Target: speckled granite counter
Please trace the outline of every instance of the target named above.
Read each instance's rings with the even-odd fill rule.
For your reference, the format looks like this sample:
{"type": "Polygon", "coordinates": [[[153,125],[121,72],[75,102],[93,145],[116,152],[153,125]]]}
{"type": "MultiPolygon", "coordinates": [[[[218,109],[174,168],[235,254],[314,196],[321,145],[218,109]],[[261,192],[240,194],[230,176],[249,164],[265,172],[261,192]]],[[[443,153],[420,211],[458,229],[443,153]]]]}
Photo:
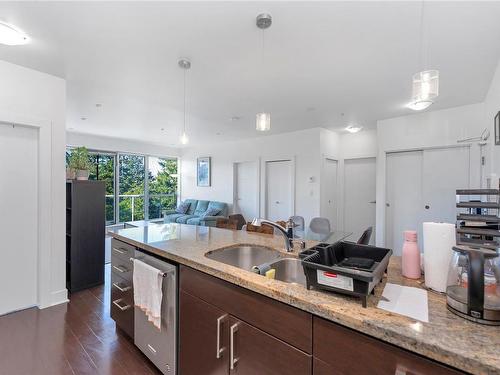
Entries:
{"type": "MultiPolygon", "coordinates": [[[[362,308],[359,300],[342,295],[307,290],[301,286],[268,279],[258,275],[209,259],[204,256],[208,251],[238,244],[258,244],[283,251],[283,239],[279,236],[265,235],[240,231],[175,224],[162,225],[153,224],[144,227],[125,229],[116,229],[110,232],[112,236],[165,258],[193,268],[327,319],[465,371],[477,374],[500,374],[500,327],[489,327],[473,323],[456,316],[447,310],[445,296],[429,291],[429,323],[422,323],[403,316],[387,312],[376,307],[383,289],[383,285],[376,287],[375,296],[370,296],[367,308],[362,308]]],[[[421,283],[402,278],[400,270],[400,258],[392,257],[386,281],[397,284],[420,287],[421,283]]],[[[283,256],[297,256],[297,254],[284,253],[283,256]]],[[[315,243],[311,242],[307,246],[311,246],[315,243]]]]}

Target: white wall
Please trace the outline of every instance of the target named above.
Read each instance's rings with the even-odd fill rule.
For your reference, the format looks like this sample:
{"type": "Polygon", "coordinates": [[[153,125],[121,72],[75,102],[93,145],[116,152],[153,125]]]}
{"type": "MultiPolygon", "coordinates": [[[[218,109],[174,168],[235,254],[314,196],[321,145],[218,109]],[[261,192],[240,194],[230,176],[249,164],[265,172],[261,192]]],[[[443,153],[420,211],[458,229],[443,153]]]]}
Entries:
{"type": "MultiPolygon", "coordinates": [[[[307,130],[224,143],[212,144],[201,147],[184,149],[181,161],[181,199],[193,198],[214,200],[229,203],[231,212],[233,201],[233,162],[258,161],[263,172],[262,164],[267,160],[273,160],[287,158],[294,158],[295,162],[296,193],[295,200],[295,213],[304,217],[307,222],[313,217],[319,215],[320,207],[320,190],[319,186],[320,172],[320,128],[307,130]],[[196,187],[196,158],[210,156],[212,160],[212,187],[196,187]],[[309,177],[313,177],[313,183],[309,182],[309,177]]],[[[261,178],[261,191],[263,191],[262,180],[261,178]]],[[[261,215],[263,214],[262,205],[261,201],[261,215]]]]}
{"type": "Polygon", "coordinates": [[[490,136],[487,155],[489,156],[488,165],[489,166],[488,173],[492,173],[496,175],[496,179],[500,177],[500,146],[494,146],[494,117],[500,110],[500,64],[499,62],[488,92],[484,102],[485,119],[484,117],[485,125],[490,131],[490,136]]]}
{"type": "MultiPolygon", "coordinates": [[[[377,215],[376,219],[377,227],[376,231],[377,245],[383,246],[385,234],[386,172],[386,152],[398,151],[437,147],[456,146],[459,139],[479,136],[484,126],[484,104],[480,103],[442,110],[419,113],[411,115],[379,121],[377,123],[378,146],[377,167],[377,202],[376,207],[377,215]]],[[[476,188],[480,186],[480,148],[474,141],[471,145],[471,179],[471,188],[476,188]]]]}
{"type": "MultiPolygon", "coordinates": [[[[48,151],[40,155],[42,165],[47,165],[40,176],[41,190],[39,197],[41,204],[46,206],[48,221],[42,224],[49,229],[48,233],[43,233],[37,239],[39,243],[43,241],[44,247],[47,251],[39,260],[39,272],[38,283],[44,287],[39,287],[38,303],[40,307],[44,307],[63,302],[67,300],[67,291],[65,287],[65,148],[65,123],[66,85],[64,80],[59,78],[2,61],[0,61],[0,121],[13,122],[16,118],[21,123],[28,123],[40,126],[43,124],[47,137],[42,137],[39,145],[40,149],[48,151]]],[[[33,236],[38,234],[30,232],[30,228],[26,228],[26,236],[33,236]]],[[[15,241],[24,241],[21,237],[15,241]]]]}
{"type": "Polygon", "coordinates": [[[118,152],[126,152],[151,155],[154,156],[180,156],[182,150],[178,148],[169,147],[158,144],[148,143],[140,141],[111,137],[67,131],[67,145],[74,146],[84,146],[90,149],[94,149],[103,151],[118,152]]]}

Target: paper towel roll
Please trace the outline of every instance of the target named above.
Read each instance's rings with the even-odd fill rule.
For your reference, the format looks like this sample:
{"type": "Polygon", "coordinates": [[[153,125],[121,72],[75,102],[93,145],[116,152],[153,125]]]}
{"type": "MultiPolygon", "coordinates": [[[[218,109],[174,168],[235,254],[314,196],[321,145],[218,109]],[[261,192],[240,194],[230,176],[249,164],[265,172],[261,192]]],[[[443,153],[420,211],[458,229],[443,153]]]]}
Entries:
{"type": "Polygon", "coordinates": [[[452,247],[456,245],[455,224],[444,223],[424,222],[423,227],[424,263],[425,285],[429,288],[439,292],[445,292],[447,284],[447,276],[450,262],[452,255],[452,247]]]}

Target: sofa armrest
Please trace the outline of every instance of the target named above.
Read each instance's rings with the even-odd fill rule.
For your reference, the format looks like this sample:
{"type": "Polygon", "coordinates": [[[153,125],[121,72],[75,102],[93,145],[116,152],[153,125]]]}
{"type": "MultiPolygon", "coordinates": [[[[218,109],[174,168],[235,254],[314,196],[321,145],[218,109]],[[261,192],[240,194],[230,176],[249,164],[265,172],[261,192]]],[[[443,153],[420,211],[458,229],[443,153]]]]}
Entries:
{"type": "Polygon", "coordinates": [[[163,213],[163,216],[167,216],[168,215],[174,214],[176,213],[175,209],[168,209],[170,210],[165,210],[161,213],[163,213]]]}

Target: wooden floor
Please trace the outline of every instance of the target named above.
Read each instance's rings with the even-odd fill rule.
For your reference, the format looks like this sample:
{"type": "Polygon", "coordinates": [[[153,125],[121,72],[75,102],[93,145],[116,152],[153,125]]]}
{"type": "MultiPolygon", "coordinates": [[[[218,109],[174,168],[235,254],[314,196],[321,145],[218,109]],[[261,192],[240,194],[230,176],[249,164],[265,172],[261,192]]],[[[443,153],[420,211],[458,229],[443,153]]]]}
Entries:
{"type": "Polygon", "coordinates": [[[105,285],[73,294],[69,303],[41,310],[33,308],[0,317],[0,375],[50,375],[69,374],[73,375],[86,374],[160,374],[144,355],[121,333],[115,330],[114,321],[110,318],[109,293],[110,272],[108,264],[106,272],[106,281],[105,285]]]}

